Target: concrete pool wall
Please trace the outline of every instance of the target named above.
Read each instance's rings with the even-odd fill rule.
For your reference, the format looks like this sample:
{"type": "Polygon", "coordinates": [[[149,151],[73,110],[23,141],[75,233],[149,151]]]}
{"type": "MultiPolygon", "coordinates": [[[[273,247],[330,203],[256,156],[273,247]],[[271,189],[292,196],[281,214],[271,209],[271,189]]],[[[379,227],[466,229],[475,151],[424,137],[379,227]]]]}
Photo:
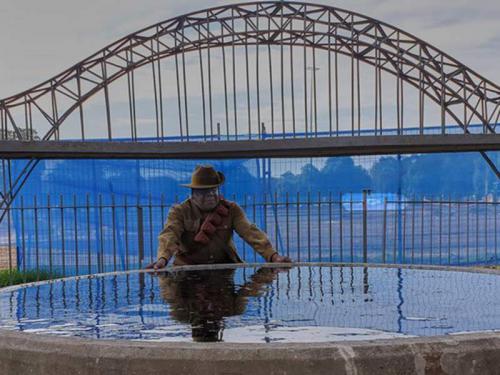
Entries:
{"type": "Polygon", "coordinates": [[[500,374],[500,334],[488,333],[422,338],[379,340],[375,342],[352,342],[317,344],[250,344],[164,343],[105,341],[63,338],[7,332],[2,332],[0,340],[0,373],[5,374],[141,374],[291,374],[483,374],[500,374]]]}
{"type": "MultiPolygon", "coordinates": [[[[0,330],[0,374],[141,374],[262,374],[444,374],[500,374],[500,332],[483,332],[440,336],[367,341],[349,341],[325,343],[277,343],[257,344],[146,342],[118,340],[96,340],[50,336],[12,331],[0,330]]],[[[389,267],[451,270],[456,271],[500,274],[497,270],[407,266],[394,265],[389,267]]],[[[347,266],[364,266],[361,264],[341,264],[347,266]]],[[[224,267],[217,265],[209,268],[215,269],[224,267]]],[[[191,269],[198,268],[190,266],[181,269],[191,269]]]]}

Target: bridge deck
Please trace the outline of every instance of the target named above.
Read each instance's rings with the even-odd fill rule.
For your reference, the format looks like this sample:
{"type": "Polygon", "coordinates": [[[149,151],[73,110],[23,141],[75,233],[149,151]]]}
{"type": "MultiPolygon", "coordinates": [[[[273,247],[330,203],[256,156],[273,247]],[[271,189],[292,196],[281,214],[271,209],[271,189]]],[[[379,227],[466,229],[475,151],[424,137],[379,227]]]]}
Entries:
{"type": "Polygon", "coordinates": [[[163,158],[202,159],[269,157],[292,157],[393,154],[480,151],[491,151],[500,150],[500,134],[479,134],[457,135],[441,135],[368,136],[311,138],[307,139],[277,139],[230,141],[186,142],[139,142],[111,141],[107,142],[89,141],[0,141],[0,157],[8,159],[20,158],[67,159],[103,158],[116,159],[159,159],[163,158]]]}

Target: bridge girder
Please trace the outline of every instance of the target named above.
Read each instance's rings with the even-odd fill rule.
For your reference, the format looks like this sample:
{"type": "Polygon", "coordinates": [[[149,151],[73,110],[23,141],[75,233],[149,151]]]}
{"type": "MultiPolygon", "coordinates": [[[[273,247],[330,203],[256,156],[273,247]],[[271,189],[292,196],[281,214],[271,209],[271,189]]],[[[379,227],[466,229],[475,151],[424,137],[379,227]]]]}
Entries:
{"type": "Polygon", "coordinates": [[[236,158],[336,156],[401,154],[482,151],[500,151],[500,134],[487,135],[475,134],[473,135],[423,135],[387,136],[337,137],[282,139],[194,142],[78,142],[56,141],[0,141],[0,158],[19,159],[39,158],[44,159],[213,159],[236,158]]]}

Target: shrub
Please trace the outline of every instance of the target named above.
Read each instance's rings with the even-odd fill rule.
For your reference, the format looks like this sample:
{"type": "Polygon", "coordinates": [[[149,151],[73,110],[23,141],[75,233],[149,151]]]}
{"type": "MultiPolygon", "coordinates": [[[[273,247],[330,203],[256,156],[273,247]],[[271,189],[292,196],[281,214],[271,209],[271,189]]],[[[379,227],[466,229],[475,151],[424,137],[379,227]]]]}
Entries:
{"type": "Polygon", "coordinates": [[[39,270],[41,271],[31,270],[27,271],[11,270],[0,270],[0,288],[2,287],[24,283],[39,281],[57,278],[59,276],[54,274],[50,275],[50,272],[39,270]]]}

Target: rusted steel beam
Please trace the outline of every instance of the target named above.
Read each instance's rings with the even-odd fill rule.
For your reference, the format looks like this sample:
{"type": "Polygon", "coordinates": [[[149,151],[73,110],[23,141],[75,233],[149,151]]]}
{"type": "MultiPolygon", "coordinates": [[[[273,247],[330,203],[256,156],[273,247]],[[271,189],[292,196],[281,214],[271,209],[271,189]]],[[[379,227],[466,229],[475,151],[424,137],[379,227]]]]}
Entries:
{"type": "Polygon", "coordinates": [[[387,136],[333,137],[302,139],[273,139],[261,141],[248,140],[236,141],[180,142],[131,142],[27,141],[0,141],[0,157],[8,159],[25,158],[57,159],[61,158],[70,159],[102,158],[117,159],[204,159],[244,158],[265,157],[297,157],[389,154],[482,151],[500,151],[500,134],[484,134],[464,135],[421,135],[387,136]]]}

